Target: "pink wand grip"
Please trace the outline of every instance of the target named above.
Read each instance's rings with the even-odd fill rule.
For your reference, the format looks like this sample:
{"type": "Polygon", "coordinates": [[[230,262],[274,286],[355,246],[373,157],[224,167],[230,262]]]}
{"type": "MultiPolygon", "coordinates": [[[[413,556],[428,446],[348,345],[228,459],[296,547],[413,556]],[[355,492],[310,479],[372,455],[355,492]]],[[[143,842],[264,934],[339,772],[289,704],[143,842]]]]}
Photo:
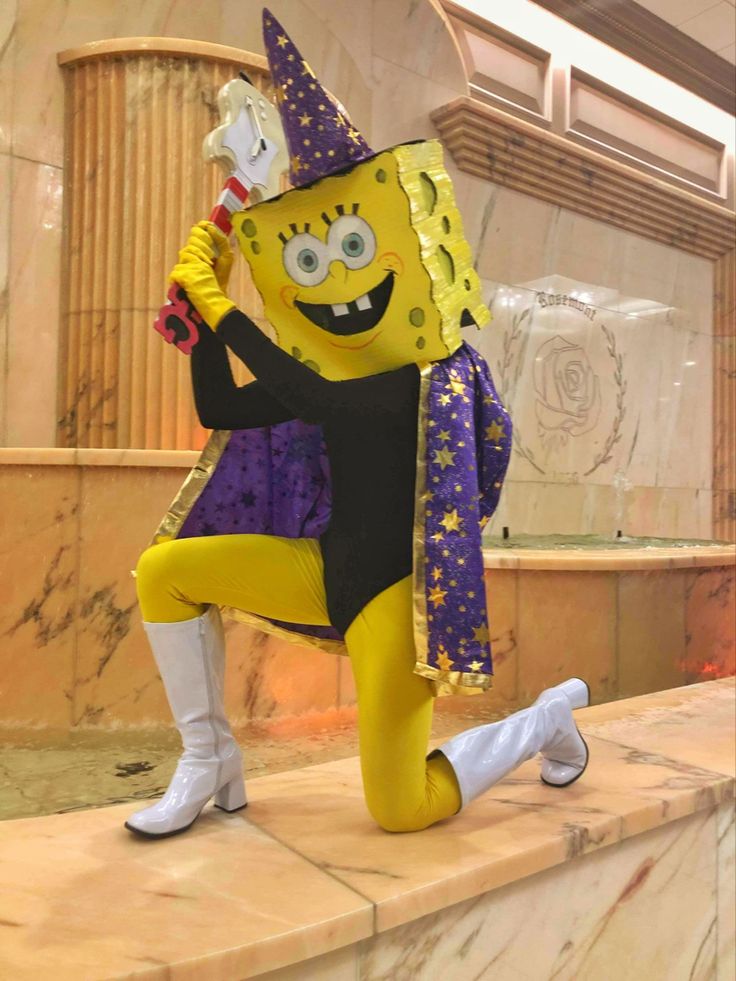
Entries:
{"type": "Polygon", "coordinates": [[[198,327],[203,323],[203,319],[192,304],[183,288],[174,283],[170,287],[167,295],[169,302],[162,307],[154,323],[154,327],[164,338],[168,343],[172,343],[186,355],[190,355],[193,348],[199,340],[199,332],[198,327]]]}

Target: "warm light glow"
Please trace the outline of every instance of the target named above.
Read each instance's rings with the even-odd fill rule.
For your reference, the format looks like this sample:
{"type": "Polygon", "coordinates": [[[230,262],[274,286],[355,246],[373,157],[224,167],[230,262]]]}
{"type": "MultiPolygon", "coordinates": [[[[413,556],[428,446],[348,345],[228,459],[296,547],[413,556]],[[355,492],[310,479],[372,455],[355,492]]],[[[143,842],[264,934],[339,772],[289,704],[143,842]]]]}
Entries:
{"type": "Polygon", "coordinates": [[[570,64],[725,145],[732,153],[736,144],[733,119],[729,114],[646,67],[529,0],[456,0],[459,5],[512,33],[551,53],[551,70],[569,70],[570,64]]]}

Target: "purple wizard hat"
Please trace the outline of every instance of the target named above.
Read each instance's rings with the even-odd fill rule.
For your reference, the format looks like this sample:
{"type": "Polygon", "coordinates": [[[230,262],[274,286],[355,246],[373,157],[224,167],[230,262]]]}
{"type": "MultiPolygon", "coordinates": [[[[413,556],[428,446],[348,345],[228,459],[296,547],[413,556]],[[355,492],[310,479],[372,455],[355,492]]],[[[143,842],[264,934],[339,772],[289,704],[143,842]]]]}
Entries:
{"type": "Polygon", "coordinates": [[[336,107],[280,23],[268,9],[263,8],[263,32],[267,56],[290,154],[289,179],[293,186],[302,186],[352,164],[371,157],[374,153],[342,108],[336,107]]]}

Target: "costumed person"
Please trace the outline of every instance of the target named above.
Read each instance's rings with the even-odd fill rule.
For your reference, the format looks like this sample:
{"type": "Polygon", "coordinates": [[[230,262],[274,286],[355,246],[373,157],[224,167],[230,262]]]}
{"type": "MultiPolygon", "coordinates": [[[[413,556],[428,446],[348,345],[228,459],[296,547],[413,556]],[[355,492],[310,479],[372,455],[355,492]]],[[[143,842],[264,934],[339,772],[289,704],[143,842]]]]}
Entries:
{"type": "Polygon", "coordinates": [[[587,682],[575,677],[542,692],[533,705],[502,720],[462,732],[426,755],[435,696],[481,693],[493,684],[481,547],[481,530],[496,508],[510,457],[512,425],[485,361],[461,336],[460,326],[489,321],[438,140],[414,141],[375,152],[325,91],[274,15],[263,10],[266,49],[290,154],[290,190],[235,213],[232,225],[276,338],[275,343],[226,296],[232,253],[227,236],[208,221],[195,226],[169,278],[183,288],[204,322],[191,353],[195,402],[202,425],[216,430],[137,566],[137,588],[145,627],[185,749],[163,799],[127,818],[129,830],[157,838],[189,828],[210,799],[227,812],[246,806],[242,755],[224,714],[224,644],[221,611],[292,640],[349,656],[356,683],[361,771],[367,808],[380,827],[393,832],[417,831],[454,814],[520,764],[541,752],[541,780],[565,787],[583,774],[589,753],[571,712],[589,703],[587,682]],[[228,365],[227,347],[250,368],[256,380],[238,388],[228,365]]]}

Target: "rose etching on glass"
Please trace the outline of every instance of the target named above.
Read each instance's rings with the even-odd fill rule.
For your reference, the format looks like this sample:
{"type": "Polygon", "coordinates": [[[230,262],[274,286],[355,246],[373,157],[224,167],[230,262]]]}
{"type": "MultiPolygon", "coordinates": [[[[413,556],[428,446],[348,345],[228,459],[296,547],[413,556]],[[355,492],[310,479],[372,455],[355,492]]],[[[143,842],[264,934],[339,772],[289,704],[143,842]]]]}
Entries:
{"type": "MultiPolygon", "coordinates": [[[[596,322],[601,334],[587,327],[582,335],[576,322],[581,314],[593,322],[593,317],[569,304],[549,303],[549,294],[538,293],[534,304],[510,313],[496,369],[499,394],[504,404],[513,406],[517,397],[525,404],[533,405],[537,431],[532,439],[517,415],[513,436],[513,453],[525,461],[541,475],[551,475],[577,482],[589,476],[614,458],[614,449],[623,437],[622,425],[627,412],[624,403],[627,388],[623,356],[618,349],[614,331],[601,321],[596,322]],[[568,306],[555,325],[560,332],[548,337],[549,306],[568,306]],[[571,337],[566,338],[561,334],[569,324],[571,337]],[[577,342],[584,336],[586,347],[577,342]],[[571,436],[586,438],[570,441],[571,436]],[[539,334],[547,338],[540,343],[539,334]]],[[[558,293],[553,297],[568,300],[571,294],[558,293]]],[[[632,438],[632,450],[636,440],[636,431],[632,438]]]]}
{"type": "Polygon", "coordinates": [[[601,411],[600,383],[583,348],[557,335],[539,346],[534,362],[535,412],[541,428],[540,435],[544,437],[544,432],[558,434],[562,445],[566,445],[569,435],[578,436],[594,428],[598,422],[601,411]]]}

